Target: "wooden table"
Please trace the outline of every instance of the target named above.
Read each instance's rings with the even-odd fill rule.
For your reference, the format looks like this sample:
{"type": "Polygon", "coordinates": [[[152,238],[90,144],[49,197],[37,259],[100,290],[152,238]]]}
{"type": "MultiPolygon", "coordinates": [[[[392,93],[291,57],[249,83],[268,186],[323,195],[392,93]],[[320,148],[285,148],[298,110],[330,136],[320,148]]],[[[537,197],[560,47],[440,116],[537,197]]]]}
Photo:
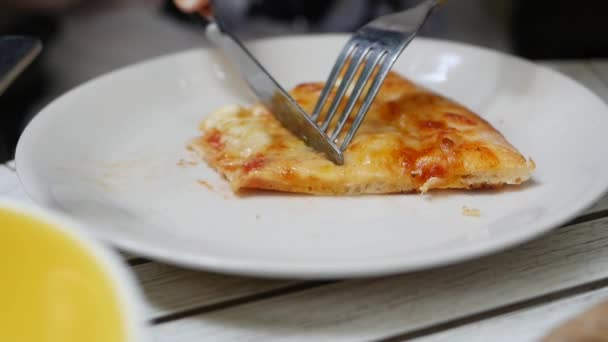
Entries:
{"type": "MultiPolygon", "coordinates": [[[[312,281],[264,280],[185,270],[124,253],[125,261],[136,275],[146,298],[146,314],[156,341],[240,341],[245,340],[350,341],[367,340],[398,341],[409,339],[424,341],[535,341],[553,327],[597,302],[608,299],[608,195],[570,223],[536,240],[504,252],[468,262],[431,270],[377,279],[347,280],[324,282],[312,281]]],[[[577,79],[608,102],[608,61],[578,61],[542,63],[577,79]]],[[[13,161],[0,166],[0,197],[29,202],[18,181],[13,161]]]]}

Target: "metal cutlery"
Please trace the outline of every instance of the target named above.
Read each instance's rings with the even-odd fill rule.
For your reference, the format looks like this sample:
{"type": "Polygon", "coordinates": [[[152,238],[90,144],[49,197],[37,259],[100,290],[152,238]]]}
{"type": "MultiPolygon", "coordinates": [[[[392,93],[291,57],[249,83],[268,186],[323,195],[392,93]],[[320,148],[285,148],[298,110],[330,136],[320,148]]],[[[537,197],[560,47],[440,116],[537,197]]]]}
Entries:
{"type": "Polygon", "coordinates": [[[405,11],[380,17],[361,28],[353,35],[341,52],[332,70],[313,113],[307,114],[255,58],[240,41],[223,26],[220,19],[210,17],[202,19],[205,23],[207,37],[222,49],[231,62],[238,68],[245,80],[260,100],[286,128],[310,146],[326,155],[330,160],[339,165],[344,163],[344,152],[352,140],[385,79],[398,57],[415,36],[432,11],[443,1],[440,0],[423,0],[416,6],[405,11]],[[333,120],[348,91],[350,95],[345,109],[339,116],[337,121],[333,120]],[[344,131],[359,99],[363,101],[347,131],[344,131]],[[336,87],[335,96],[330,96],[336,87]],[[330,102],[329,109],[325,110],[326,105],[330,102]]]}
{"type": "Polygon", "coordinates": [[[2,36],[0,39],[0,94],[2,94],[10,85],[31,63],[40,52],[42,48],[40,41],[34,38],[23,36],[2,36]]]}

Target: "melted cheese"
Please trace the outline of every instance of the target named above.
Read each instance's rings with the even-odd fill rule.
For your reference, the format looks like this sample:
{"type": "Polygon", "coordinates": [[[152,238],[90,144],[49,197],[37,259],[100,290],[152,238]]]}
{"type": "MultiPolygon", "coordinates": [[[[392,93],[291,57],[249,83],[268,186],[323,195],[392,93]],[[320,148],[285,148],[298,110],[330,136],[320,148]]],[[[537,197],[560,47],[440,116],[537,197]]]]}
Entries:
{"type": "MultiPolygon", "coordinates": [[[[467,188],[494,187],[506,184],[519,184],[529,179],[534,165],[526,160],[506,139],[485,121],[461,105],[417,86],[393,73],[389,75],[355,138],[345,153],[345,165],[335,165],[291,134],[260,104],[245,108],[234,106],[225,107],[210,115],[201,125],[202,136],[191,145],[212,166],[224,175],[231,183],[235,191],[246,188],[262,189],[319,194],[350,194],[425,191],[440,188],[467,188]]],[[[291,94],[306,111],[311,112],[323,87],[323,83],[304,83],[292,90],[291,94]]]]}

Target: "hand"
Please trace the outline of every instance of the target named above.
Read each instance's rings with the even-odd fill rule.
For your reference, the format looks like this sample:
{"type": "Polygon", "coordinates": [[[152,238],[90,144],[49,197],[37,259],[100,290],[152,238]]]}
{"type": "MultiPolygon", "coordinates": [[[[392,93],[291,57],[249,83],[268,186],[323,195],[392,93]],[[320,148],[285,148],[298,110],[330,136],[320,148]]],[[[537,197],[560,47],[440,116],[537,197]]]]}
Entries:
{"type": "Polygon", "coordinates": [[[187,13],[193,13],[197,12],[205,16],[210,16],[213,14],[211,8],[211,4],[210,0],[174,0],[177,7],[181,10],[187,13]]]}

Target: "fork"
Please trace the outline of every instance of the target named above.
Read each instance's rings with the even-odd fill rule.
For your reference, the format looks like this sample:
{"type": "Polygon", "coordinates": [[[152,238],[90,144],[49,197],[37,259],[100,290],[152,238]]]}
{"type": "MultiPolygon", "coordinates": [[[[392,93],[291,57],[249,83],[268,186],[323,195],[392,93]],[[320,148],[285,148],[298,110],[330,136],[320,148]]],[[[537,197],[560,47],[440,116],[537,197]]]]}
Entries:
{"type": "Polygon", "coordinates": [[[444,2],[441,0],[424,0],[416,6],[407,10],[393,14],[383,16],[372,21],[361,28],[354,34],[342,49],[332,69],[310,119],[326,134],[326,138],[338,148],[341,155],[352,141],[390,70],[407,45],[411,42],[433,10],[444,2]],[[334,130],[330,132],[331,125],[344,98],[347,93],[350,95],[343,112],[339,115],[334,130]],[[362,102],[357,112],[348,131],[342,134],[350,116],[361,98],[362,102]],[[337,87],[333,101],[329,101],[331,92],[337,87]],[[324,109],[329,104],[328,108],[323,118],[324,109]]]}

